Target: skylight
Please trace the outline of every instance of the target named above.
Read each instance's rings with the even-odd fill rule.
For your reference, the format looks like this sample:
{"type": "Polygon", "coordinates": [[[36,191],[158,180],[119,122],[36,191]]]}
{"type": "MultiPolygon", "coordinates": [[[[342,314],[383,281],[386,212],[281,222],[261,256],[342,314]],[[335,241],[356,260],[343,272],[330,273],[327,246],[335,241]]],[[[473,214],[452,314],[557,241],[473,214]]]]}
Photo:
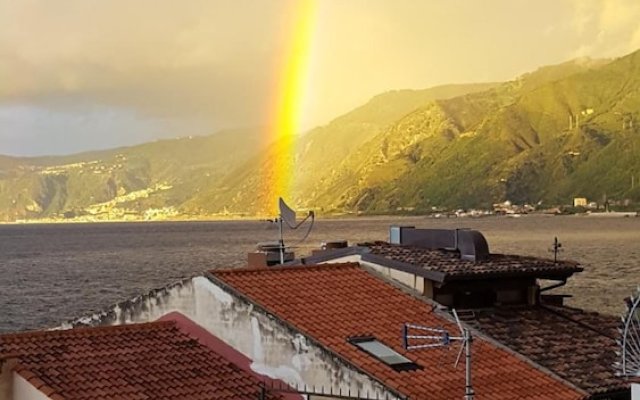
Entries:
{"type": "Polygon", "coordinates": [[[348,339],[350,340],[348,341],[362,350],[397,370],[414,370],[420,368],[418,365],[373,337],[356,337],[348,339]]]}

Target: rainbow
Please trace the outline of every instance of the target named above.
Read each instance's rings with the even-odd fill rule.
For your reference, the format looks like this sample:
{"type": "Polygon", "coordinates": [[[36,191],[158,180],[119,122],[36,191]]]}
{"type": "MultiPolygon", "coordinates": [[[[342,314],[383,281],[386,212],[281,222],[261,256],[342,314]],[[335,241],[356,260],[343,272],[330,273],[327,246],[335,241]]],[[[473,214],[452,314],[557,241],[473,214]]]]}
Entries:
{"type": "Polygon", "coordinates": [[[288,198],[291,193],[294,165],[295,138],[301,129],[300,122],[303,114],[309,74],[310,56],[314,31],[317,8],[317,0],[294,0],[292,4],[291,17],[283,32],[285,44],[285,48],[277,69],[274,102],[267,137],[271,145],[268,153],[269,161],[262,180],[264,211],[271,214],[275,214],[278,197],[288,198]]]}

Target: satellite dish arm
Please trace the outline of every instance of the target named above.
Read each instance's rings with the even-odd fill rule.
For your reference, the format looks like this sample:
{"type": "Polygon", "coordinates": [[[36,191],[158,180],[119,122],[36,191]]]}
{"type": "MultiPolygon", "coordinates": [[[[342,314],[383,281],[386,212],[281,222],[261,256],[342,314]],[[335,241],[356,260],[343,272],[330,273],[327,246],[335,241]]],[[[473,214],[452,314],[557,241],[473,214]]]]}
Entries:
{"type": "Polygon", "coordinates": [[[287,205],[284,200],[280,197],[278,201],[280,213],[278,220],[280,237],[279,245],[280,249],[280,264],[284,263],[285,248],[286,249],[284,242],[283,229],[283,225],[286,224],[289,229],[296,230],[311,218],[311,222],[307,231],[304,236],[299,242],[300,243],[306,240],[310,233],[313,227],[315,219],[315,215],[314,211],[309,211],[306,217],[302,221],[298,222],[296,220],[296,212],[287,205]]]}
{"type": "Polygon", "coordinates": [[[312,220],[311,221],[307,230],[304,236],[293,245],[295,246],[305,241],[309,236],[314,226],[315,218],[315,214],[313,211],[309,211],[309,215],[299,224],[297,226],[295,229],[301,225],[310,218],[312,220]]]}
{"type": "Polygon", "coordinates": [[[308,220],[311,218],[313,220],[315,219],[315,215],[314,211],[309,211],[308,215],[302,220],[298,223],[294,225],[291,225],[287,219],[282,219],[287,225],[290,229],[295,230],[297,229],[308,220]]]}

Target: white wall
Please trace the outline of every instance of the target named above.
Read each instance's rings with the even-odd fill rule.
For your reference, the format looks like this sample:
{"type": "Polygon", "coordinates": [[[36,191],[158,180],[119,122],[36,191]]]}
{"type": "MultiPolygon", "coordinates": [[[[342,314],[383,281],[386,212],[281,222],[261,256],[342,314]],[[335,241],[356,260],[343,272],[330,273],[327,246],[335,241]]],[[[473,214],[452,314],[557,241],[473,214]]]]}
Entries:
{"type": "Polygon", "coordinates": [[[238,298],[221,288],[205,277],[196,277],[150,296],[143,296],[126,304],[122,304],[107,312],[98,314],[76,321],[70,325],[84,324],[91,325],[116,325],[128,323],[153,321],[170,312],[176,311],[186,316],[252,360],[252,368],[257,372],[286,382],[291,385],[301,387],[324,387],[328,390],[356,393],[369,393],[369,397],[394,398],[378,382],[352,368],[320,347],[313,344],[302,335],[292,330],[277,320],[255,309],[253,305],[238,298]]]}
{"type": "Polygon", "coordinates": [[[631,386],[631,400],[640,400],[640,384],[635,384],[634,382],[631,386]]]}
{"type": "Polygon", "coordinates": [[[20,375],[14,372],[13,375],[13,395],[12,400],[47,400],[50,398],[45,395],[20,375]]]}
{"type": "MultiPolygon", "coordinates": [[[[425,280],[423,277],[410,273],[391,268],[370,262],[362,261],[359,260],[360,264],[376,271],[411,289],[415,290],[419,295],[426,295],[431,298],[432,296],[432,289],[430,289],[425,292],[425,280]],[[427,295],[431,294],[431,296],[427,295]]],[[[431,283],[427,281],[427,286],[431,283]]]]}
{"type": "Polygon", "coordinates": [[[129,301],[120,303],[112,308],[102,312],[86,316],[64,324],[59,328],[66,329],[77,326],[118,325],[144,321],[153,321],[172,311],[191,310],[195,308],[195,290],[193,284],[193,280],[189,278],[173,284],[161,289],[152,291],[145,295],[139,296],[129,301]]]}

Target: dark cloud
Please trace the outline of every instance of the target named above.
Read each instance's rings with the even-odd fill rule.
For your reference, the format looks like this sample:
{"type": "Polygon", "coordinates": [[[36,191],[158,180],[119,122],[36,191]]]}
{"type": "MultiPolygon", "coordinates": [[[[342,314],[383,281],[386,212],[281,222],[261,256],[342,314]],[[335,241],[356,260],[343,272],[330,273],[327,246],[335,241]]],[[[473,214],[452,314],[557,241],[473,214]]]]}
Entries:
{"type": "MultiPolygon", "coordinates": [[[[0,110],[5,119],[0,129],[0,153],[15,152],[17,147],[6,144],[20,142],[25,154],[40,152],[40,143],[50,143],[49,148],[64,152],[64,145],[53,147],[61,134],[70,137],[68,150],[130,143],[171,134],[167,130],[176,129],[175,136],[213,131],[219,128],[265,124],[273,107],[285,47],[294,34],[286,30],[297,0],[136,0],[89,1],[85,0],[0,0],[0,110]],[[77,122],[85,113],[89,122],[81,126],[77,122]]],[[[635,22],[640,14],[640,2],[621,0],[613,6],[598,0],[543,0],[539,1],[487,0],[482,2],[405,0],[319,0],[311,49],[311,68],[301,121],[303,128],[325,122],[382,91],[403,88],[419,88],[450,82],[505,80],[542,65],[565,61],[574,55],[609,56],[620,55],[640,43],[640,33],[635,22]]]]}

